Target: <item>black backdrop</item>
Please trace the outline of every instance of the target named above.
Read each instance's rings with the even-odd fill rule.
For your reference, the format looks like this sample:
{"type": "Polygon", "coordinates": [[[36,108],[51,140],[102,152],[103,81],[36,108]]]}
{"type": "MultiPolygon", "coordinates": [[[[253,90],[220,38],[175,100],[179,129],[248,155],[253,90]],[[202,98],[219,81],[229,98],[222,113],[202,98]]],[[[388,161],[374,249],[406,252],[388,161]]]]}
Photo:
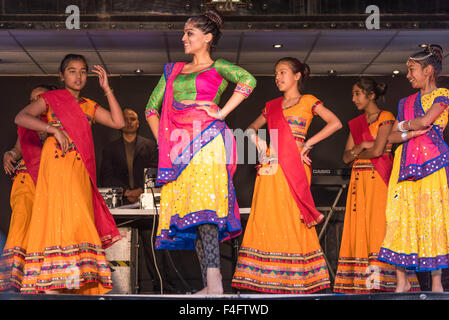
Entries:
{"type": "MultiPolygon", "coordinates": [[[[346,167],[341,159],[348,133],[347,122],[359,114],[351,100],[351,89],[358,77],[313,77],[306,82],[304,92],[313,94],[323,101],[325,106],[335,112],[344,125],[343,129],[316,146],[311,154],[314,168],[328,168],[333,169],[346,167]]],[[[57,77],[23,76],[0,77],[1,105],[0,125],[2,134],[0,141],[0,149],[3,153],[13,146],[17,137],[14,117],[21,108],[27,104],[31,88],[39,84],[57,84],[57,77]]],[[[128,76],[126,77],[111,77],[110,83],[122,107],[128,107],[137,111],[141,125],[139,133],[144,136],[153,138],[144,117],[144,111],[147,100],[160,76],[128,76]]],[[[279,96],[273,77],[262,76],[256,77],[258,81],[257,88],[249,98],[228,116],[226,122],[231,129],[244,129],[258,116],[266,101],[279,96]]],[[[396,114],[398,100],[414,92],[403,75],[394,78],[390,77],[375,77],[376,81],[388,83],[387,95],[379,100],[379,106],[396,114]]],[[[250,207],[256,173],[254,164],[240,164],[234,177],[238,202],[241,208],[250,207]]],[[[3,173],[0,177],[0,236],[7,236],[11,211],[9,203],[11,180],[3,173]]],[[[338,238],[341,233],[343,215],[336,215],[332,222],[334,226],[326,240],[321,242],[324,250],[328,249],[328,257],[335,269],[338,256],[338,238]]],[[[183,269],[183,276],[194,288],[201,289],[200,273],[193,252],[179,252],[173,256],[178,267],[188,259],[193,263],[189,270],[183,269]]],[[[97,161],[97,172],[101,164],[101,151],[103,146],[119,136],[119,131],[99,125],[94,125],[93,132],[97,161]]],[[[225,290],[229,290],[230,278],[232,277],[233,253],[232,243],[222,244],[223,276],[225,283],[225,290]]],[[[105,107],[107,101],[98,85],[96,77],[90,77],[82,95],[92,99],[105,107]]],[[[317,206],[328,206],[332,201],[328,192],[312,189],[317,206]]],[[[157,253],[164,270],[169,273],[164,276],[170,279],[178,279],[168,260],[166,253],[157,253]]],[[[150,275],[144,272],[142,281],[153,282],[148,285],[141,283],[143,291],[157,291],[154,273],[150,275]]],[[[309,131],[309,137],[322,128],[324,122],[317,117],[313,121],[309,131]]],[[[222,104],[231,95],[234,86],[230,85],[222,97],[222,104]]],[[[440,87],[449,87],[449,77],[440,79],[440,87]]],[[[175,290],[180,290],[184,287],[182,283],[174,284],[175,290]]],[[[143,269],[152,261],[141,261],[143,269]]],[[[148,233],[150,229],[144,228],[143,232],[148,233]]],[[[340,205],[345,203],[344,195],[340,205]]],[[[152,259],[147,254],[145,259],[152,259]]],[[[245,157],[246,155],[239,154],[239,157],[245,157]]],[[[241,222],[246,223],[246,218],[241,222]]]]}
{"type": "MultiPolygon", "coordinates": [[[[344,125],[342,129],[326,140],[317,145],[312,152],[313,168],[343,168],[344,164],[341,159],[348,133],[347,122],[359,114],[351,100],[351,89],[358,77],[340,77],[313,77],[306,82],[304,92],[313,94],[323,101],[325,106],[335,112],[344,125]]],[[[10,149],[14,144],[17,137],[14,117],[21,108],[27,104],[31,88],[38,84],[58,84],[56,77],[20,76],[0,77],[1,103],[0,124],[2,135],[0,142],[0,149],[2,153],[10,149]]],[[[159,76],[129,76],[127,77],[111,77],[110,82],[122,108],[129,107],[134,109],[139,115],[141,135],[153,138],[144,117],[144,111],[147,100],[158,80],[159,76]]],[[[279,96],[273,77],[263,76],[257,77],[258,83],[256,89],[250,97],[228,116],[226,122],[231,129],[244,129],[258,116],[266,101],[279,96]]],[[[404,77],[375,77],[377,81],[388,83],[388,90],[383,102],[379,100],[379,105],[395,114],[399,99],[414,92],[404,77]]],[[[240,207],[250,207],[255,175],[254,164],[240,164],[234,178],[238,200],[240,207]]],[[[10,212],[9,201],[11,182],[8,176],[2,174],[0,178],[0,232],[6,234],[9,226],[10,212]]],[[[101,154],[102,146],[118,137],[120,132],[100,125],[94,125],[93,130],[98,169],[101,164],[101,154]]],[[[107,108],[107,101],[94,76],[89,78],[82,95],[90,98],[107,108]]],[[[309,136],[318,131],[325,123],[319,118],[315,118],[309,131],[309,136]]],[[[222,103],[232,94],[233,86],[229,85],[222,98],[222,103]]],[[[440,78],[440,86],[449,87],[449,78],[440,78]]]]}

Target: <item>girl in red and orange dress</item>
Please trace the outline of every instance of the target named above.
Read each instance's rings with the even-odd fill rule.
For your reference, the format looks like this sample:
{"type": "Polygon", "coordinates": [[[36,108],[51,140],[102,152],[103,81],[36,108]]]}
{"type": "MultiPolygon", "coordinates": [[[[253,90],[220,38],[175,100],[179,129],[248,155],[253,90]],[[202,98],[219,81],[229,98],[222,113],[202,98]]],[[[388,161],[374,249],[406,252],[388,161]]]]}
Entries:
{"type": "MultiPolygon", "coordinates": [[[[88,67],[85,58],[79,55],[69,54],[63,59],[60,69],[60,76],[66,89],[50,91],[41,95],[41,99],[25,107],[16,117],[16,124],[30,130],[47,132],[48,136],[41,150],[40,163],[32,168],[27,164],[31,173],[38,171],[35,197],[30,224],[28,229],[22,293],[56,293],[67,292],[79,294],[104,294],[112,289],[111,272],[103,250],[121,238],[112,216],[96,187],[95,158],[91,127],[92,123],[97,122],[113,128],[119,129],[124,126],[123,113],[109,86],[106,72],[99,66],[95,66],[94,72],[98,75],[100,85],[108,99],[110,111],[102,108],[94,101],[80,97],[80,92],[86,84],[88,67]],[[47,122],[42,121],[35,116],[46,113],[47,122]]],[[[22,145],[22,152],[32,152],[28,145],[22,145]]]]}
{"type": "Polygon", "coordinates": [[[262,159],[255,185],[252,205],[232,282],[234,288],[269,293],[298,294],[306,294],[329,288],[330,283],[326,261],[320,246],[314,225],[322,221],[323,215],[316,210],[310,190],[311,168],[311,161],[308,155],[312,146],[326,138],[342,127],[338,118],[315,97],[308,94],[303,95],[297,87],[309,74],[308,66],[293,58],[283,58],[276,63],[275,81],[277,86],[284,96],[268,102],[262,114],[248,128],[256,131],[267,122],[272,146],[267,151],[267,144],[253,130],[249,137],[256,145],[259,152],[266,155],[262,159]],[[306,141],[306,134],[314,115],[319,115],[327,124],[323,129],[306,141]]]}
{"type": "MultiPolygon", "coordinates": [[[[387,144],[387,139],[395,119],[391,112],[379,109],[375,100],[386,93],[386,85],[377,83],[369,78],[362,78],[353,85],[352,96],[357,109],[365,112],[349,122],[350,132],[343,157],[344,163],[351,163],[352,170],[347,200],[343,232],[338,263],[338,267],[333,290],[340,293],[370,293],[378,291],[394,291],[396,287],[396,275],[395,268],[389,264],[378,260],[378,254],[385,235],[386,223],[385,211],[388,185],[393,161],[391,154],[391,144],[387,144]]],[[[413,290],[419,290],[419,284],[415,274],[409,273],[413,290]]]]}
{"type": "MultiPolygon", "coordinates": [[[[23,276],[23,267],[25,262],[25,258],[28,226],[30,221],[35,192],[35,184],[28,171],[22,155],[19,137],[14,147],[5,153],[3,160],[5,173],[11,175],[13,182],[10,198],[10,203],[12,211],[8,236],[0,258],[0,291],[17,291],[21,288],[23,276]]],[[[30,102],[36,101],[41,93],[56,89],[56,87],[44,85],[38,85],[32,89],[30,96],[30,102]]],[[[36,133],[33,132],[37,144],[41,147],[41,142],[38,138],[36,133]]]]}

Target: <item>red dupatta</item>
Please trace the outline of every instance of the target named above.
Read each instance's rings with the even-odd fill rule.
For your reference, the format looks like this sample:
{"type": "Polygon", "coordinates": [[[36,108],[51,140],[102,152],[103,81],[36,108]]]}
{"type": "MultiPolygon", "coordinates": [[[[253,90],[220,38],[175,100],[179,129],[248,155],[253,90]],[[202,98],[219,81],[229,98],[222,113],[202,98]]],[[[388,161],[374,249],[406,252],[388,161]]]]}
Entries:
{"type": "MultiPolygon", "coordinates": [[[[365,141],[376,141],[371,134],[366,116],[364,113],[348,122],[349,128],[355,144],[359,144],[365,141]]],[[[376,158],[371,158],[370,160],[377,171],[384,181],[387,186],[388,186],[390,175],[392,170],[392,166],[393,162],[391,154],[384,154],[376,158]]]]}
{"type": "Polygon", "coordinates": [[[22,153],[22,157],[24,161],[28,171],[35,185],[37,185],[37,181],[42,147],[42,143],[36,131],[30,130],[20,126],[18,126],[18,135],[22,153]]]}
{"type": "Polygon", "coordinates": [[[273,139],[271,141],[278,156],[278,161],[290,188],[291,193],[297,204],[300,210],[301,218],[307,227],[311,227],[323,221],[324,215],[318,211],[315,207],[314,201],[310,190],[310,186],[297,145],[287,121],[284,116],[282,110],[282,106],[283,96],[266,103],[267,121],[269,131],[278,130],[278,135],[281,139],[273,139]]]}
{"type": "MultiPolygon", "coordinates": [[[[84,113],[76,100],[66,89],[62,90],[55,90],[46,92],[41,95],[50,106],[53,112],[63,125],[65,130],[75,144],[91,180],[92,190],[92,196],[94,212],[95,224],[104,249],[110,246],[121,238],[115,222],[112,216],[96,186],[96,176],[95,153],[91,128],[84,113]]],[[[35,167],[30,169],[34,171],[35,167]]],[[[26,163],[27,167],[30,164],[26,163]]]]}

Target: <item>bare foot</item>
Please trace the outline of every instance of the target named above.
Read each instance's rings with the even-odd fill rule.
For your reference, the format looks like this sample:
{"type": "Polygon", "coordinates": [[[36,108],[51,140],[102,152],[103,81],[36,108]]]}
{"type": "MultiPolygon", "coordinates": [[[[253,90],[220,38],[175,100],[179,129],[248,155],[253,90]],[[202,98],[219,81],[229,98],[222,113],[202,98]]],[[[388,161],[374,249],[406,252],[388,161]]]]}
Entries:
{"type": "Polygon", "coordinates": [[[407,292],[411,289],[411,286],[408,280],[407,282],[403,283],[398,283],[395,291],[396,293],[400,293],[407,292]]]}
{"type": "Polygon", "coordinates": [[[432,288],[432,292],[442,292],[440,293],[444,292],[444,291],[443,287],[438,287],[440,288],[432,288]]]}
{"type": "Polygon", "coordinates": [[[208,288],[207,286],[202,289],[194,293],[194,295],[196,295],[207,294],[208,288]]]}
{"type": "Polygon", "coordinates": [[[207,294],[212,295],[222,295],[223,293],[222,276],[219,268],[208,268],[207,271],[207,294]]]}
{"type": "Polygon", "coordinates": [[[57,290],[54,289],[50,290],[46,290],[44,291],[46,295],[47,294],[57,294],[61,293],[57,290]]]}
{"type": "Polygon", "coordinates": [[[441,282],[440,284],[432,284],[432,292],[444,292],[444,289],[442,285],[441,286],[441,282]]]}
{"type": "Polygon", "coordinates": [[[431,272],[432,280],[432,292],[444,292],[444,289],[442,285],[442,273],[441,269],[439,269],[431,272]]]}
{"type": "Polygon", "coordinates": [[[410,283],[407,278],[406,269],[403,267],[396,267],[397,285],[395,292],[398,293],[408,292],[409,291],[411,287],[410,283]]]}

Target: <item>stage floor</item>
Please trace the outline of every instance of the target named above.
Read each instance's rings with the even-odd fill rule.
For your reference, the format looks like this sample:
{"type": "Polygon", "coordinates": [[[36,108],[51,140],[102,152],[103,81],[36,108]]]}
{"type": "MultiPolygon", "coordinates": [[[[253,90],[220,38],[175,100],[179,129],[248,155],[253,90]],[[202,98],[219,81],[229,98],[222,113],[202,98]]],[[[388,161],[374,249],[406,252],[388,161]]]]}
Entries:
{"type": "Polygon", "coordinates": [[[415,292],[411,293],[385,293],[363,294],[319,294],[297,295],[271,294],[235,294],[213,295],[171,294],[108,294],[100,296],[92,296],[65,294],[54,295],[50,294],[26,295],[14,293],[0,293],[0,300],[141,300],[190,301],[194,302],[211,300],[218,301],[228,301],[228,302],[245,300],[249,301],[253,300],[255,301],[298,300],[380,300],[449,300],[449,292],[440,293],[428,292],[415,292]]]}

